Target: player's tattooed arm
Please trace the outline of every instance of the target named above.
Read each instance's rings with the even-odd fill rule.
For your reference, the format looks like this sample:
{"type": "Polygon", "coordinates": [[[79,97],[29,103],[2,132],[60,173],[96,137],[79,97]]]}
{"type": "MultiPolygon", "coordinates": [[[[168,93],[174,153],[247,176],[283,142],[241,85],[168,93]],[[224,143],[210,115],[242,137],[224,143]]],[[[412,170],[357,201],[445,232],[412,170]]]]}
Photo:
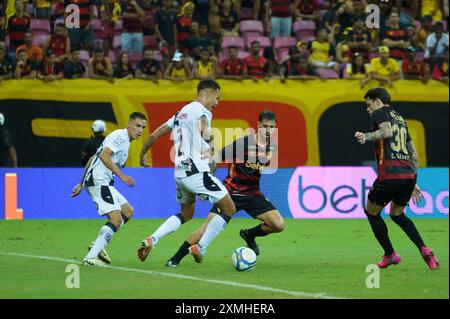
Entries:
{"type": "Polygon", "coordinates": [[[418,163],[418,155],[414,145],[411,139],[407,143],[407,148],[409,153],[411,157],[411,159],[414,165],[414,168],[417,175],[418,163]]]}
{"type": "Polygon", "coordinates": [[[359,131],[355,133],[355,139],[356,137],[358,143],[363,144],[364,144],[368,141],[375,141],[389,138],[393,136],[392,128],[390,122],[386,121],[379,124],[379,128],[377,131],[366,133],[359,132],[359,131]]]}
{"type": "Polygon", "coordinates": [[[159,127],[154,131],[149,136],[144,143],[144,144],[140,153],[140,162],[141,166],[146,167],[151,166],[147,163],[146,159],[146,155],[149,150],[156,142],[159,138],[168,134],[173,130],[165,123],[159,127]]]}

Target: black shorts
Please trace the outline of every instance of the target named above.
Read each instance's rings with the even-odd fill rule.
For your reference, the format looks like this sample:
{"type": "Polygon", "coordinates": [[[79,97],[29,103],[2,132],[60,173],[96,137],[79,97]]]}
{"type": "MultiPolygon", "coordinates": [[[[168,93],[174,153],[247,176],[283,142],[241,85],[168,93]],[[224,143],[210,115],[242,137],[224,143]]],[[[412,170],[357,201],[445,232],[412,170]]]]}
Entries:
{"type": "MultiPolygon", "coordinates": [[[[251,216],[252,218],[256,218],[260,215],[272,210],[277,210],[273,204],[263,195],[251,196],[244,196],[230,195],[234,203],[236,208],[236,212],[241,210],[245,210],[247,214],[251,216]]],[[[215,204],[210,211],[217,214],[219,211],[218,207],[215,204]]]]}
{"type": "Polygon", "coordinates": [[[410,200],[416,184],[416,179],[383,180],[381,181],[377,179],[374,183],[368,195],[369,201],[379,206],[383,207],[392,201],[396,204],[403,207],[407,206],[410,200]]]}

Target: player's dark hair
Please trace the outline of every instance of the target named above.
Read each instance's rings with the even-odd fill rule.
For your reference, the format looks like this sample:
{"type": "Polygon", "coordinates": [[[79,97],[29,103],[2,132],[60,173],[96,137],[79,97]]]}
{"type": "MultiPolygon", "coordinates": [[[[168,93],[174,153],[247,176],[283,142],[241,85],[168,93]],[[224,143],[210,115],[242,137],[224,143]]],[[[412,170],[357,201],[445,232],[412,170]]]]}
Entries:
{"type": "Polygon", "coordinates": [[[138,112],[134,112],[130,114],[129,119],[129,120],[133,120],[137,118],[145,120],[147,119],[145,115],[142,113],[138,112]]]}
{"type": "Polygon", "coordinates": [[[203,90],[209,89],[216,90],[220,90],[220,86],[219,85],[216,81],[212,80],[204,80],[200,82],[197,87],[197,93],[201,92],[203,90]]]}
{"type": "Polygon", "coordinates": [[[276,121],[276,114],[270,110],[267,109],[259,113],[258,121],[261,122],[265,120],[270,121],[276,121]]]}
{"type": "Polygon", "coordinates": [[[367,91],[364,97],[366,99],[374,100],[379,99],[385,105],[389,105],[391,100],[390,94],[389,94],[387,90],[381,87],[375,87],[377,88],[373,88],[367,91]]]}

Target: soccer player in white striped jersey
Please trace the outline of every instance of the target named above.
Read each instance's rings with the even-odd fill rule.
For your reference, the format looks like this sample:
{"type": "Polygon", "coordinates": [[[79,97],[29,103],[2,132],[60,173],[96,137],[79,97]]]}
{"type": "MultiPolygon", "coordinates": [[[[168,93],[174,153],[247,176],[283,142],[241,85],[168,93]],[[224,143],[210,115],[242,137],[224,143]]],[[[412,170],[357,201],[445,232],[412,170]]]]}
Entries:
{"type": "Polygon", "coordinates": [[[192,219],[194,214],[197,195],[205,196],[220,209],[220,213],[208,224],[211,229],[207,242],[203,247],[202,256],[208,244],[226,225],[235,211],[235,206],[226,189],[220,181],[210,173],[211,154],[214,149],[211,133],[212,110],[217,106],[220,98],[220,87],[214,80],[202,80],[197,87],[197,99],[185,106],[165,123],[153,132],[146,141],[141,152],[141,166],[149,167],[145,160],[146,154],[159,138],[172,132],[175,149],[175,179],[177,191],[177,199],[181,207],[181,212],[170,217],[150,236],[143,240],[138,251],[138,256],[141,261],[145,261],[149,253],[163,237],[175,231],[184,223],[192,219]]]}
{"type": "Polygon", "coordinates": [[[133,178],[121,172],[120,168],[123,167],[128,157],[130,142],[139,138],[142,134],[147,124],[145,115],[139,112],[135,112],[130,115],[127,128],[115,130],[107,136],[97,151],[95,155],[90,158],[85,169],[80,183],[75,186],[72,192],[71,197],[79,195],[84,187],[92,198],[97,208],[99,215],[108,217],[108,222],[101,228],[97,238],[91,245],[87,255],[83,260],[83,264],[87,266],[101,265],[112,262],[104,249],[112,237],[133,215],[133,208],[127,201],[114,187],[114,176],[117,175],[128,187],[133,187],[135,183],[133,178]]]}

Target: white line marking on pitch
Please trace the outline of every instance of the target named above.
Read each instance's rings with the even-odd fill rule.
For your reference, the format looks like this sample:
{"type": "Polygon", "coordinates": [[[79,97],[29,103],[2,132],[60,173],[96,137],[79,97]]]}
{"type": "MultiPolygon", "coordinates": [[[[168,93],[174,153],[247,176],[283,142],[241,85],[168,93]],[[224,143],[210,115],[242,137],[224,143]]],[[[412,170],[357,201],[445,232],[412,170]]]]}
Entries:
{"type": "MultiPolygon", "coordinates": [[[[106,265],[98,268],[102,268],[132,272],[176,278],[208,283],[218,284],[228,286],[258,290],[284,294],[297,297],[302,297],[324,299],[345,299],[345,298],[330,296],[323,293],[309,293],[298,291],[293,291],[268,287],[257,285],[228,281],[201,278],[193,276],[169,273],[141,269],[106,265]]],[[[59,258],[55,257],[34,255],[18,253],[0,252],[0,255],[20,257],[31,258],[70,263],[81,264],[82,262],[78,260],[59,258]]]]}

